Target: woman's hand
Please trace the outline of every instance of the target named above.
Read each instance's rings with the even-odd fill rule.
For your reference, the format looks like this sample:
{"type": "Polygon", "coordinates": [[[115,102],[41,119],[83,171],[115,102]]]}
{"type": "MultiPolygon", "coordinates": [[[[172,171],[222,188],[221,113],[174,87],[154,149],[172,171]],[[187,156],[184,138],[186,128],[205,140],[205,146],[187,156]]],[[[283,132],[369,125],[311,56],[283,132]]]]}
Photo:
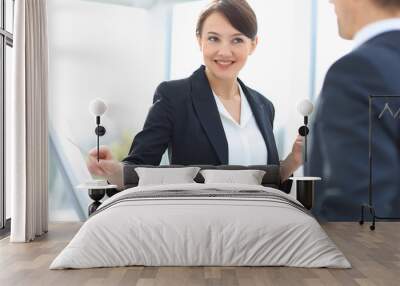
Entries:
{"type": "Polygon", "coordinates": [[[303,155],[304,137],[298,135],[293,145],[291,155],[293,161],[297,166],[297,168],[301,166],[303,162],[303,155]]]}
{"type": "Polygon", "coordinates": [[[281,162],[281,178],[282,182],[286,181],[289,177],[292,174],[300,167],[303,162],[302,154],[303,146],[303,137],[299,135],[298,135],[293,145],[292,150],[291,152],[283,162],[281,162]]]}
{"type": "Polygon", "coordinates": [[[112,155],[111,150],[106,146],[101,146],[99,149],[99,161],[97,161],[97,148],[93,148],[93,149],[89,151],[89,155],[87,163],[87,167],[92,175],[105,177],[109,178],[120,172],[121,168],[121,163],[115,160],[112,155]]]}

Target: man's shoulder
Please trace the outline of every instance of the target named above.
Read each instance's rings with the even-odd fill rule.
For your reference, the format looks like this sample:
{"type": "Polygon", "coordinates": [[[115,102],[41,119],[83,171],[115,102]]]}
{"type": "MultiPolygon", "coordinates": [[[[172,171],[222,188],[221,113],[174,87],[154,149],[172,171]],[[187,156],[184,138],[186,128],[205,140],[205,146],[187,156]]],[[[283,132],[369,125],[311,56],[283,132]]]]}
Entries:
{"type": "Polygon", "coordinates": [[[368,71],[369,73],[383,69],[393,68],[400,69],[400,49],[397,47],[400,46],[400,31],[398,32],[387,32],[372,39],[340,58],[335,62],[332,65],[328,71],[328,74],[336,71],[347,72],[351,73],[356,70],[359,74],[368,71]]]}
{"type": "Polygon", "coordinates": [[[334,62],[329,69],[329,71],[333,71],[339,68],[347,67],[349,69],[356,68],[358,67],[354,65],[357,64],[364,64],[364,63],[369,61],[370,60],[368,56],[364,53],[359,50],[354,50],[350,52],[341,57],[334,62]]]}
{"type": "Polygon", "coordinates": [[[357,50],[363,51],[366,52],[371,52],[377,49],[390,50],[394,50],[398,55],[400,52],[398,47],[400,46],[400,30],[394,30],[392,31],[388,31],[380,34],[374,37],[362,45],[357,50]]]}
{"type": "Polygon", "coordinates": [[[378,73],[379,65],[377,66],[373,58],[373,54],[367,53],[362,50],[358,49],[352,51],[336,60],[329,68],[326,74],[325,80],[328,81],[333,77],[335,78],[339,77],[343,80],[349,80],[355,78],[369,76],[373,75],[378,73]]]}

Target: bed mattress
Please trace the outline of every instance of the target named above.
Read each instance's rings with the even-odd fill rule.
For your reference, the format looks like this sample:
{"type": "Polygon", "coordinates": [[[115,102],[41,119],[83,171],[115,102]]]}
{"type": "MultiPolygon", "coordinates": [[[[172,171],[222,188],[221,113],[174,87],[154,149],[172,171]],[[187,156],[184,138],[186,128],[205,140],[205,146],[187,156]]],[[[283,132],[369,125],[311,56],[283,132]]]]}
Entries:
{"type": "Polygon", "coordinates": [[[105,201],[99,208],[84,224],[72,240],[50,265],[50,269],[112,267],[137,265],[152,266],[277,266],[351,268],[350,263],[327,235],[318,222],[300,203],[290,196],[276,189],[261,186],[230,184],[192,184],[163,185],[135,187],[121,192],[105,201]]]}

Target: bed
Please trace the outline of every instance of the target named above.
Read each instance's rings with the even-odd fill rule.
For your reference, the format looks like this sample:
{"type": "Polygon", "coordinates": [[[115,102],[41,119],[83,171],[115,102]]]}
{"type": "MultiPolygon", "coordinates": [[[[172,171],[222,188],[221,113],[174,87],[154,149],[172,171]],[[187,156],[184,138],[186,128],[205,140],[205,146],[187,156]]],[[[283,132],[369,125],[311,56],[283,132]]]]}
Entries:
{"type": "Polygon", "coordinates": [[[138,185],[139,177],[135,170],[139,166],[125,165],[124,170],[124,178],[125,190],[104,201],[98,209],[84,224],[72,240],[50,265],[50,269],[113,267],[138,265],[151,266],[272,266],[350,268],[350,263],[327,235],[310,212],[291,196],[279,190],[279,166],[198,166],[202,169],[233,169],[238,170],[253,169],[264,170],[265,174],[262,178],[262,185],[251,185],[232,183],[205,183],[200,173],[195,178],[195,182],[180,184],[138,185]]]}

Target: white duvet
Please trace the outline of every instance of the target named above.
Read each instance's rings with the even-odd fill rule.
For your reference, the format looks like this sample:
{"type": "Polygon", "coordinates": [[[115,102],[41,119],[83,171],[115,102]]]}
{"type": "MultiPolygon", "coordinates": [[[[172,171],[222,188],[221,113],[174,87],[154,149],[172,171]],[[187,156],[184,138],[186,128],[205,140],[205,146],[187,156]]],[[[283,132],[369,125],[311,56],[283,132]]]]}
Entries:
{"type": "Polygon", "coordinates": [[[137,187],[126,190],[105,201],[96,214],[87,220],[72,240],[51,264],[49,269],[109,267],[135,265],[156,266],[280,266],[350,268],[350,264],[314,218],[300,207],[295,199],[275,189],[259,186],[224,184],[180,184],[173,185],[137,187]],[[146,192],[167,192],[173,190],[207,193],[209,191],[218,192],[262,191],[271,198],[255,197],[245,195],[225,197],[178,195],[172,197],[140,198],[128,198],[146,192]]]}

